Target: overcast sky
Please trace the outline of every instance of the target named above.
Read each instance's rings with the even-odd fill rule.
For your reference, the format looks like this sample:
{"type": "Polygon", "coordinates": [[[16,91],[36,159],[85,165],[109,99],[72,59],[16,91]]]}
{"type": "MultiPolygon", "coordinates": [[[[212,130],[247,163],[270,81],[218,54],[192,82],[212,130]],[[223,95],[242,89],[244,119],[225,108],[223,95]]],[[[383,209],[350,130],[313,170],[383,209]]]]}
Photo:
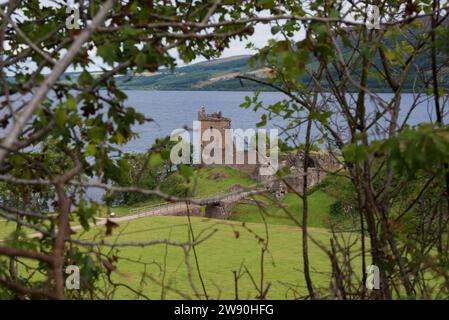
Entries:
{"type": "MultiPolygon", "coordinates": [[[[229,48],[225,49],[221,56],[221,58],[229,57],[239,55],[250,55],[255,54],[256,50],[252,50],[245,47],[250,42],[255,45],[256,48],[262,48],[267,44],[268,40],[275,37],[271,33],[271,24],[259,24],[255,26],[254,34],[247,39],[242,41],[236,39],[231,41],[229,48]]],[[[108,68],[105,64],[102,63],[102,59],[92,52],[91,57],[95,64],[88,68],[92,71],[96,71],[103,67],[108,68]]],[[[41,6],[53,6],[52,2],[48,0],[39,0],[41,6]]],[[[207,60],[203,57],[199,57],[190,63],[195,63],[207,60]]],[[[182,66],[186,64],[178,58],[178,66],[182,66]]],[[[70,66],[67,71],[69,72],[76,71],[81,71],[79,70],[75,70],[70,66]]],[[[175,57],[177,57],[176,48],[172,52],[175,57]]],[[[46,68],[43,72],[44,74],[50,72],[50,70],[46,68]]],[[[31,63],[25,63],[32,68],[33,64],[31,63]]],[[[261,12],[262,16],[269,13],[261,12]]],[[[6,0],[0,0],[0,3],[4,2],[6,0]]],[[[73,1],[67,0],[67,4],[73,1]]]]}
{"type": "MultiPolygon", "coordinates": [[[[271,33],[271,26],[268,24],[258,24],[255,28],[254,34],[246,40],[242,41],[235,39],[231,41],[229,48],[225,49],[221,56],[221,58],[229,57],[239,55],[247,55],[256,54],[255,50],[246,49],[246,45],[250,42],[254,44],[256,48],[262,48],[267,44],[268,40],[275,37],[271,33]]],[[[203,61],[207,60],[202,57],[198,57],[193,63],[203,61]]],[[[179,61],[179,65],[183,65],[183,61],[179,61]]]]}
{"type": "MultiPolygon", "coordinates": [[[[246,40],[240,41],[239,39],[235,39],[231,41],[229,48],[225,49],[220,58],[229,57],[239,55],[251,55],[256,53],[256,50],[251,50],[246,47],[249,42],[253,43],[256,48],[262,48],[267,44],[268,40],[275,37],[271,33],[271,26],[268,24],[258,24],[255,28],[254,34],[246,40]]],[[[104,64],[102,63],[102,59],[92,54],[91,58],[94,60],[95,64],[89,69],[92,71],[98,71],[102,67],[109,68],[104,64]]],[[[205,61],[207,60],[203,57],[199,57],[193,61],[189,64],[205,61]]],[[[186,64],[181,60],[177,58],[178,66],[183,66],[186,64]]],[[[171,52],[175,58],[177,56],[176,49],[172,49],[171,52]]],[[[69,67],[67,72],[79,71],[69,67]]],[[[45,70],[48,72],[50,70],[45,70]]]]}

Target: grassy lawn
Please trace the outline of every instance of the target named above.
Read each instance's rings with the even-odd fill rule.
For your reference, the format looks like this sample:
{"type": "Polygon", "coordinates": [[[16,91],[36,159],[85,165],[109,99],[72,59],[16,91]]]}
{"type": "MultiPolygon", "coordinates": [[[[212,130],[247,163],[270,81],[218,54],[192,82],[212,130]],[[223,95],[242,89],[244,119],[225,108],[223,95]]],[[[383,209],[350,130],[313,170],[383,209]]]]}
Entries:
{"type": "MultiPolygon", "coordinates": [[[[0,219],[0,242],[5,239],[9,236],[15,231],[17,227],[17,223],[14,221],[6,221],[2,219],[0,219]]],[[[30,228],[23,226],[22,225],[21,230],[21,231],[27,233],[34,233],[37,231],[35,231],[30,228]]]]}
{"type": "Polygon", "coordinates": [[[237,184],[243,187],[251,186],[256,184],[256,181],[250,178],[250,177],[243,173],[226,166],[209,166],[194,171],[194,177],[191,182],[190,185],[193,191],[194,196],[199,197],[204,197],[223,192],[228,192],[230,187],[237,184]]]}
{"type": "Polygon", "coordinates": [[[16,227],[16,223],[14,222],[8,222],[3,219],[0,219],[0,239],[4,239],[7,236],[12,232],[14,231],[16,227]]]}
{"type": "MultiPolygon", "coordinates": [[[[293,298],[307,294],[302,269],[301,236],[300,229],[287,217],[283,210],[273,206],[267,198],[257,195],[257,199],[266,202],[266,210],[267,232],[258,206],[248,204],[240,204],[235,207],[230,220],[213,220],[200,217],[192,218],[192,224],[195,234],[204,234],[216,230],[211,238],[197,246],[198,259],[208,294],[212,299],[235,299],[234,271],[242,273],[238,285],[239,298],[256,299],[257,292],[252,281],[259,285],[261,274],[261,249],[260,238],[266,239],[268,231],[269,251],[265,254],[264,275],[264,285],[270,284],[268,299],[282,299],[293,298]]],[[[182,298],[171,289],[161,290],[161,282],[194,298],[195,294],[189,281],[184,253],[182,248],[160,244],[148,247],[119,247],[114,254],[119,257],[116,270],[113,274],[114,280],[139,289],[147,296],[153,299],[173,299],[182,298]],[[152,277],[145,277],[146,273],[152,277]]],[[[88,232],[79,232],[74,236],[85,240],[128,241],[137,242],[167,239],[174,241],[189,241],[189,230],[187,217],[165,217],[148,217],[121,223],[111,236],[105,238],[105,226],[94,227],[88,232]]],[[[190,183],[196,197],[205,197],[221,192],[226,192],[232,185],[251,186],[256,182],[239,172],[227,167],[207,167],[195,171],[195,179],[190,183]]],[[[327,193],[317,190],[309,197],[310,216],[309,220],[310,234],[327,247],[331,235],[326,228],[329,222],[329,206],[336,200],[327,193]]],[[[312,276],[316,286],[328,286],[330,266],[327,256],[314,244],[310,243],[310,261],[312,276]]],[[[301,221],[302,215],[302,207],[300,198],[293,194],[287,194],[282,203],[301,221]]],[[[192,279],[198,291],[202,291],[192,251],[188,254],[193,269],[192,279]]],[[[0,220],[0,240],[14,230],[15,223],[7,223],[0,220]]],[[[138,298],[135,294],[120,286],[116,294],[115,299],[138,298]]],[[[128,214],[131,206],[123,206],[110,209],[118,215],[128,214]]],[[[146,203],[135,204],[137,207],[159,202],[153,200],[146,203]]],[[[109,248],[104,248],[105,252],[109,252],[109,248]]]]}
{"type": "MultiPolygon", "coordinates": [[[[238,293],[240,299],[256,299],[257,292],[252,281],[259,285],[261,278],[261,246],[259,239],[268,239],[268,251],[265,255],[264,272],[264,286],[270,284],[267,299],[290,299],[299,297],[307,294],[302,268],[301,231],[298,227],[283,225],[268,225],[267,231],[264,224],[207,219],[199,217],[192,218],[192,227],[198,239],[214,231],[210,238],[196,246],[199,264],[208,296],[213,299],[235,299],[234,271],[239,272],[238,293]]],[[[144,247],[131,246],[115,248],[111,253],[109,246],[101,249],[106,255],[119,257],[112,277],[115,282],[124,284],[138,290],[151,299],[177,299],[182,298],[175,290],[195,299],[195,294],[190,283],[183,248],[162,244],[144,247]],[[161,283],[166,284],[166,289],[162,290],[161,283]]],[[[189,241],[189,230],[187,217],[148,217],[120,223],[111,236],[105,236],[105,226],[94,227],[87,232],[80,232],[72,237],[87,240],[121,242],[143,242],[166,239],[181,242],[189,241]]],[[[330,279],[330,263],[326,254],[314,244],[310,242],[309,253],[312,278],[316,287],[327,287],[330,279]]],[[[330,233],[324,228],[310,228],[310,235],[325,246],[329,243],[330,233]]],[[[202,290],[192,250],[189,250],[189,261],[192,268],[192,281],[201,294],[202,290]]],[[[139,299],[139,295],[119,286],[113,299],[139,299]]],[[[360,271],[360,261],[356,259],[356,273],[360,271]]]]}
{"type": "MultiPolygon", "coordinates": [[[[301,231],[286,215],[282,209],[274,207],[267,198],[258,194],[257,198],[266,204],[265,216],[267,228],[263,223],[260,210],[256,205],[240,204],[235,207],[229,220],[216,220],[199,217],[192,218],[192,226],[196,235],[204,235],[216,230],[212,237],[197,246],[198,259],[209,298],[218,299],[235,299],[234,271],[241,274],[238,284],[238,298],[256,299],[257,293],[253,281],[259,286],[261,278],[261,245],[259,238],[268,239],[269,249],[265,256],[264,271],[264,285],[270,284],[268,299],[280,299],[293,298],[307,293],[302,270],[301,231]]],[[[173,290],[178,290],[195,299],[195,294],[190,283],[183,248],[162,244],[146,247],[122,247],[115,249],[114,254],[118,257],[117,270],[113,274],[113,280],[139,289],[147,296],[153,299],[171,299],[182,298],[173,290]],[[173,289],[161,290],[161,282],[173,289]]],[[[125,242],[142,242],[165,239],[182,242],[189,241],[189,229],[187,217],[148,217],[121,223],[111,236],[105,237],[105,226],[92,227],[89,232],[79,232],[73,236],[86,240],[99,240],[125,242]]],[[[195,171],[195,178],[190,182],[195,197],[205,197],[222,192],[227,192],[232,185],[251,186],[256,182],[238,171],[225,167],[205,167],[195,171]]],[[[327,246],[331,236],[327,229],[329,222],[329,207],[336,199],[327,193],[317,190],[310,195],[309,202],[310,211],[309,222],[311,236],[327,246]]],[[[314,244],[310,243],[310,261],[312,276],[316,286],[328,286],[330,266],[327,256],[314,244]]],[[[282,202],[301,222],[302,214],[302,200],[294,194],[287,194],[282,202]]],[[[192,267],[192,280],[198,291],[202,292],[193,253],[190,249],[189,256],[192,267]]],[[[0,222],[0,239],[11,233],[15,227],[15,223],[0,222]]],[[[115,299],[138,298],[136,294],[120,286],[116,294],[115,299]]],[[[121,206],[110,209],[118,215],[126,215],[133,206],[121,206]]],[[[156,200],[134,205],[136,207],[161,202],[156,200]]],[[[105,248],[105,254],[110,248],[105,248]]]]}
{"type": "MultiPolygon", "coordinates": [[[[239,204],[234,207],[230,220],[252,222],[262,222],[263,220],[261,214],[263,214],[268,224],[296,225],[291,219],[290,220],[284,210],[273,205],[271,201],[264,197],[258,197],[257,199],[264,202],[267,206],[265,209],[266,213],[262,212],[257,205],[247,204],[239,204]]],[[[319,190],[309,196],[309,227],[327,228],[330,221],[337,222],[337,219],[329,216],[329,207],[335,200],[333,197],[319,190]]],[[[293,215],[297,220],[302,221],[302,201],[297,195],[290,193],[285,196],[282,203],[293,215]]]]}
{"type": "MultiPolygon", "coordinates": [[[[198,257],[208,295],[213,298],[234,298],[234,283],[232,271],[238,271],[244,263],[258,284],[260,281],[260,245],[255,235],[266,238],[264,224],[248,223],[244,227],[238,222],[192,218],[192,226],[196,234],[202,231],[206,234],[216,229],[216,233],[209,239],[197,246],[198,257]]],[[[118,253],[119,259],[114,279],[138,289],[145,270],[160,282],[164,283],[193,297],[194,292],[189,284],[182,248],[162,245],[147,247],[128,247],[120,248],[118,253]],[[141,262],[149,263],[145,267],[141,262]],[[129,260],[141,261],[136,263],[129,260]]],[[[302,269],[300,228],[284,225],[268,225],[269,252],[266,256],[264,281],[271,284],[268,296],[271,299],[293,298],[292,288],[302,294],[306,293],[302,269]]],[[[104,239],[110,241],[148,241],[162,239],[169,239],[173,241],[188,241],[188,225],[186,217],[149,217],[123,223],[115,230],[113,235],[104,239]]],[[[312,243],[310,249],[311,268],[317,285],[328,285],[330,268],[326,255],[312,243]]],[[[177,294],[169,290],[162,294],[160,285],[147,278],[141,286],[143,293],[154,299],[159,299],[163,294],[165,298],[180,298],[177,294]]],[[[247,273],[239,280],[239,298],[256,298],[256,291],[247,273]]],[[[325,229],[311,228],[312,236],[326,245],[329,241],[330,234],[325,229]]],[[[85,239],[102,238],[106,227],[101,226],[79,236],[85,239]]],[[[121,288],[115,298],[136,298],[135,294],[121,288]]],[[[193,279],[199,291],[201,287],[197,273],[193,271],[193,279]]],[[[195,266],[192,252],[190,252],[190,263],[195,266]]]]}

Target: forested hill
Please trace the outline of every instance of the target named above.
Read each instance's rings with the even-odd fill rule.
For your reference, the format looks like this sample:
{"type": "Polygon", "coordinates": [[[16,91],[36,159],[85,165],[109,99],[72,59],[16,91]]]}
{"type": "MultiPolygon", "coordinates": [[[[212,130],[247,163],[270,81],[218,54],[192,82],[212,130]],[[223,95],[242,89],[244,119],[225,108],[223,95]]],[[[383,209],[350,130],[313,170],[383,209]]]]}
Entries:
{"type": "MultiPolygon", "coordinates": [[[[241,75],[268,81],[273,75],[270,68],[259,63],[256,67],[249,65],[250,55],[235,56],[197,63],[173,69],[160,69],[155,73],[146,72],[139,74],[131,74],[124,76],[117,76],[115,80],[120,88],[126,90],[198,90],[221,91],[251,91],[255,90],[272,91],[271,87],[248,80],[240,81],[236,76],[241,75]]],[[[429,81],[431,76],[430,59],[427,52],[425,51],[417,55],[413,66],[409,69],[408,76],[404,84],[403,92],[425,91],[424,81],[429,81]]],[[[387,82],[382,79],[378,73],[379,70],[383,70],[380,58],[375,58],[376,67],[367,79],[367,87],[374,92],[392,92],[387,82]]],[[[444,65],[440,72],[442,86],[447,87],[449,82],[449,68],[445,63],[445,58],[441,55],[438,59],[444,65]]],[[[315,70],[318,65],[312,53],[306,66],[309,71],[315,70]]],[[[63,78],[70,77],[73,81],[79,76],[79,72],[70,72],[64,74],[63,78]]],[[[310,83],[312,79],[305,73],[300,79],[305,83],[310,83]]],[[[339,79],[331,65],[329,69],[334,79],[339,79]]],[[[357,66],[353,77],[358,78],[360,73],[357,66]]],[[[399,75],[400,71],[399,67],[393,74],[399,75]]],[[[9,82],[14,83],[15,79],[8,77],[9,82]]],[[[93,71],[91,75],[95,77],[98,73],[93,71]]],[[[323,90],[327,89],[323,82],[323,90]]],[[[353,88],[355,92],[358,88],[353,88]]]]}
{"type": "MultiPolygon", "coordinates": [[[[172,70],[160,70],[154,74],[150,73],[117,78],[120,87],[124,89],[169,90],[241,90],[250,91],[255,89],[266,90],[271,90],[271,88],[251,81],[241,81],[235,76],[243,75],[264,80],[268,80],[273,76],[270,68],[259,63],[256,67],[251,67],[249,63],[250,55],[236,56],[198,63],[176,68],[172,70]]],[[[408,70],[407,77],[403,84],[402,92],[422,92],[427,90],[426,85],[431,79],[431,61],[429,47],[418,53],[408,70]]],[[[389,36],[385,41],[387,59],[391,59],[393,66],[391,74],[394,78],[399,79],[402,72],[402,67],[401,63],[407,55],[407,51],[401,52],[397,43],[407,43],[426,32],[428,27],[431,23],[425,17],[419,20],[421,25],[420,29],[413,32],[406,32],[401,35],[389,36]]],[[[367,87],[373,92],[391,92],[391,88],[382,76],[384,68],[379,53],[375,50],[376,55],[372,69],[367,79],[367,87]]],[[[440,71],[440,82],[443,87],[448,87],[449,81],[449,67],[446,54],[441,53],[436,57],[442,67],[440,71]]],[[[311,52],[306,63],[306,70],[315,71],[319,64],[311,52]]],[[[361,71],[361,63],[356,63],[351,72],[354,79],[359,79],[361,71]]],[[[341,44],[343,54],[348,58],[352,51],[344,45],[342,39],[337,39],[341,44]]],[[[311,83],[311,77],[305,72],[300,79],[305,83],[311,83]]],[[[330,63],[329,70],[333,78],[338,81],[339,77],[330,63]]],[[[327,90],[326,82],[322,82],[323,90],[327,90]]],[[[350,40],[353,46],[357,46],[356,40],[350,40]]],[[[349,85],[348,90],[358,91],[358,88],[352,88],[349,85]]],[[[357,40],[356,29],[352,38],[357,40]]],[[[444,36],[441,36],[442,41],[446,41],[444,36]]]]}
{"type": "MultiPolygon", "coordinates": [[[[249,63],[250,55],[241,55],[202,62],[175,68],[174,70],[162,69],[154,73],[146,73],[123,76],[117,76],[115,80],[120,88],[126,90],[198,90],[221,91],[251,91],[255,90],[272,91],[271,87],[246,80],[241,82],[236,76],[243,75],[262,80],[269,80],[272,76],[271,69],[262,65],[251,67],[249,63]]],[[[403,92],[423,91],[423,79],[430,79],[430,58],[425,53],[418,55],[414,63],[418,68],[411,68],[404,84],[403,92]]],[[[375,92],[391,92],[390,88],[386,82],[371,76],[368,80],[368,88],[375,92]]],[[[443,78],[441,82],[444,87],[449,83],[449,67],[443,66],[441,72],[443,78]]],[[[315,69],[317,65],[312,55],[306,68],[311,71],[315,69]]],[[[78,72],[64,73],[63,78],[70,77],[73,81],[79,76],[78,72]]],[[[306,75],[302,75],[302,81],[309,84],[311,79],[306,75]]],[[[339,79],[331,67],[329,67],[334,79],[339,79]]],[[[378,70],[382,70],[379,60],[375,62],[378,66],[378,70]]],[[[7,76],[8,81],[14,83],[15,79],[7,76]]],[[[92,77],[97,76],[98,72],[91,72],[92,77]]],[[[326,90],[325,83],[322,88],[326,90]]]]}
{"type": "Polygon", "coordinates": [[[253,68],[248,65],[249,55],[241,55],[232,57],[197,63],[186,66],[175,68],[174,71],[168,70],[160,70],[155,73],[147,73],[130,76],[123,76],[116,79],[120,88],[125,89],[165,90],[253,90],[257,87],[251,83],[247,83],[242,87],[239,80],[235,78],[237,75],[244,74],[250,75],[256,77],[267,78],[269,69],[267,68],[253,68]]]}
{"type": "MultiPolygon", "coordinates": [[[[147,73],[130,76],[121,76],[116,78],[118,84],[121,89],[136,90],[207,90],[230,91],[251,91],[257,89],[267,91],[271,91],[270,87],[264,86],[251,81],[245,81],[241,82],[236,76],[243,75],[266,80],[271,77],[270,69],[264,66],[252,67],[247,63],[251,56],[236,56],[232,57],[213,60],[176,68],[172,71],[168,70],[160,70],[155,73],[147,73]]],[[[413,86],[417,86],[419,91],[423,89],[422,84],[417,84],[416,82],[430,77],[430,60],[425,54],[421,54],[416,58],[415,65],[419,66],[419,77],[417,77],[416,68],[411,68],[409,75],[404,84],[404,92],[410,92],[414,91],[413,86]]],[[[379,92],[390,92],[390,88],[386,82],[376,78],[372,77],[368,79],[368,86],[372,91],[379,92]]],[[[316,64],[312,59],[307,65],[308,70],[313,70],[316,64]]],[[[303,75],[302,80],[306,83],[310,81],[307,75],[303,75]]],[[[339,78],[335,73],[334,78],[339,78]]],[[[445,78],[447,81],[447,72],[445,78]]],[[[379,62],[380,69],[382,69],[379,62]]]]}

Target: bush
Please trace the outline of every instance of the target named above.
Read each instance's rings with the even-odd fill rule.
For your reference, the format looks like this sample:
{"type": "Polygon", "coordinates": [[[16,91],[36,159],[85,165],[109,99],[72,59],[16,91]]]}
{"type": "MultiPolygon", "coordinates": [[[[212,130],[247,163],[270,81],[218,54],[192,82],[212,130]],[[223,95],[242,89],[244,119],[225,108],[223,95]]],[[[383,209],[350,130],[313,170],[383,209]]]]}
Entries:
{"type": "Polygon", "coordinates": [[[162,192],[163,192],[170,195],[180,197],[186,197],[191,196],[191,192],[190,188],[186,185],[185,180],[184,178],[175,173],[169,176],[162,182],[161,187],[162,192]]]}

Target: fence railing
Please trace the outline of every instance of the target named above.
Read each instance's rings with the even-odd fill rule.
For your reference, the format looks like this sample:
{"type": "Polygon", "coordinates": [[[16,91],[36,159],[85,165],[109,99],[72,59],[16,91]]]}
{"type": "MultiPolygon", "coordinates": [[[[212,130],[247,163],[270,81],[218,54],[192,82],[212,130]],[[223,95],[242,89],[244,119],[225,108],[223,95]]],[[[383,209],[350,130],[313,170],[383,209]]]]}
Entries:
{"type": "Polygon", "coordinates": [[[183,203],[173,203],[166,202],[162,203],[155,204],[139,207],[131,208],[129,211],[130,214],[134,214],[143,213],[154,211],[168,211],[168,210],[178,206],[183,203]]]}
{"type": "MultiPolygon", "coordinates": [[[[154,211],[161,215],[171,213],[177,210],[185,210],[187,209],[185,202],[179,202],[175,203],[167,202],[163,202],[161,203],[153,204],[145,206],[131,208],[128,213],[130,214],[148,213],[154,211]]],[[[203,200],[207,200],[211,202],[218,201],[225,201],[231,199],[235,199],[240,197],[244,197],[249,192],[243,192],[240,194],[233,192],[220,192],[208,197],[196,197],[191,199],[198,202],[203,200]]]]}

